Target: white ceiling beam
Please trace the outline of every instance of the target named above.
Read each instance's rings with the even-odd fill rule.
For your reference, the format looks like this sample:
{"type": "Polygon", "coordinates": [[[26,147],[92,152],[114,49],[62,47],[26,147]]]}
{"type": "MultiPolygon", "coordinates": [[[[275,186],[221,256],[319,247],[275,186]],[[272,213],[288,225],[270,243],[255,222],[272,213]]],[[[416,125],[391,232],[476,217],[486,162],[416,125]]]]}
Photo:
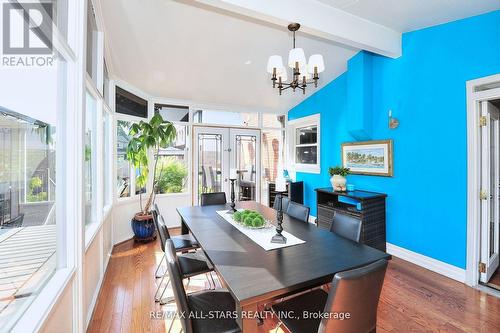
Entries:
{"type": "Polygon", "coordinates": [[[379,24],[364,19],[315,0],[195,0],[200,3],[252,18],[286,27],[290,22],[297,22],[301,24],[301,31],[307,34],[340,43],[353,48],[365,50],[389,57],[396,58],[401,55],[401,33],[379,24]]]}

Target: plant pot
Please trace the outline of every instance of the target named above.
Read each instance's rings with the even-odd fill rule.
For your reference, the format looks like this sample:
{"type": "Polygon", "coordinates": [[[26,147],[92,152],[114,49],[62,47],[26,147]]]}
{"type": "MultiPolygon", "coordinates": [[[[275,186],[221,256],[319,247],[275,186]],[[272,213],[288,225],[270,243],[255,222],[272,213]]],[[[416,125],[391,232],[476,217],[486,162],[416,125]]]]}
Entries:
{"type": "Polygon", "coordinates": [[[147,242],[151,241],[156,239],[155,228],[153,217],[151,214],[144,215],[141,213],[137,213],[131,221],[131,225],[135,236],[134,238],[136,241],[147,242]]]}
{"type": "Polygon", "coordinates": [[[330,179],[332,186],[335,191],[346,191],[346,178],[340,175],[333,175],[330,179]]]}

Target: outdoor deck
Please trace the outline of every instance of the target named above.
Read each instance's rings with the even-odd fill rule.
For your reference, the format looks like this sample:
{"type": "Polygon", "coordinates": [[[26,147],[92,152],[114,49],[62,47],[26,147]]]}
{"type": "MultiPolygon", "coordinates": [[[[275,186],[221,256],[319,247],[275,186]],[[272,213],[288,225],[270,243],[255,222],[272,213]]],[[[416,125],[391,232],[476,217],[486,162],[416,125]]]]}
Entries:
{"type": "Polygon", "coordinates": [[[22,313],[19,308],[27,306],[54,271],[56,264],[56,225],[43,225],[18,228],[14,228],[0,234],[0,322],[7,323],[13,320],[13,315],[17,313],[22,313]]]}

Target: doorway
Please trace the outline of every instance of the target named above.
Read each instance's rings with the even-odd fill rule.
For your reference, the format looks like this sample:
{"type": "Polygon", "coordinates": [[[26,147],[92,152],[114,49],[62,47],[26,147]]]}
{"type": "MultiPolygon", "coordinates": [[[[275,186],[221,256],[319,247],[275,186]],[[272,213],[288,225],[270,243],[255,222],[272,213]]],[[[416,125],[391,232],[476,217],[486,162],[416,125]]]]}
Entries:
{"type": "Polygon", "coordinates": [[[261,170],[260,152],[261,142],[261,134],[259,129],[252,129],[228,127],[207,127],[195,126],[193,132],[193,205],[199,205],[201,193],[225,192],[228,202],[231,197],[231,187],[229,177],[230,169],[236,169],[239,174],[234,187],[236,201],[260,201],[261,170]]]}
{"type": "Polygon", "coordinates": [[[467,82],[468,109],[468,202],[467,235],[467,257],[466,284],[473,286],[481,285],[500,291],[500,271],[499,267],[500,259],[500,74],[467,82]]]}
{"type": "MultiPolygon", "coordinates": [[[[480,151],[481,157],[481,190],[480,197],[481,201],[480,242],[480,257],[481,257],[479,270],[480,274],[479,279],[481,283],[486,284],[492,283],[494,288],[496,286],[494,283],[498,274],[499,260],[499,225],[500,215],[499,211],[500,169],[500,144],[499,125],[500,113],[498,107],[496,107],[497,101],[494,100],[490,101],[481,101],[480,105],[481,111],[481,121],[480,125],[481,147],[480,151]],[[494,277],[493,281],[490,280],[494,277]]],[[[500,290],[500,283],[498,287],[500,290]]]]}

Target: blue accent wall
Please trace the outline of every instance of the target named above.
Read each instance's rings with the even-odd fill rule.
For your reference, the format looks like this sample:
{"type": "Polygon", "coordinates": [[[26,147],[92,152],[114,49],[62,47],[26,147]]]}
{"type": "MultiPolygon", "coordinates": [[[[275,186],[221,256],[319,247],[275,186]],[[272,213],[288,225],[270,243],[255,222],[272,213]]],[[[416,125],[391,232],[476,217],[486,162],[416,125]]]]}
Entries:
{"type": "MultiPolygon", "coordinates": [[[[466,81],[500,73],[500,10],[490,13],[416,31],[403,34],[402,41],[403,54],[398,60],[362,52],[354,57],[371,57],[371,84],[372,94],[360,94],[360,100],[371,95],[371,129],[372,139],[394,139],[394,178],[354,175],[348,176],[348,183],[354,183],[357,188],[387,193],[387,242],[465,269],[466,256],[467,164],[466,113],[466,81]],[[400,120],[400,127],[392,131],[388,127],[388,109],[393,109],[393,116],[400,120]]],[[[305,182],[305,204],[311,207],[311,214],[316,215],[314,188],[329,186],[328,167],[341,164],[340,147],[342,142],[356,141],[349,131],[351,114],[360,105],[352,101],[355,96],[348,93],[359,81],[347,79],[358,74],[348,72],[359,70],[360,66],[348,66],[348,71],[331,82],[288,112],[289,120],[317,113],[321,113],[321,174],[297,173],[297,179],[305,182]]]]}

